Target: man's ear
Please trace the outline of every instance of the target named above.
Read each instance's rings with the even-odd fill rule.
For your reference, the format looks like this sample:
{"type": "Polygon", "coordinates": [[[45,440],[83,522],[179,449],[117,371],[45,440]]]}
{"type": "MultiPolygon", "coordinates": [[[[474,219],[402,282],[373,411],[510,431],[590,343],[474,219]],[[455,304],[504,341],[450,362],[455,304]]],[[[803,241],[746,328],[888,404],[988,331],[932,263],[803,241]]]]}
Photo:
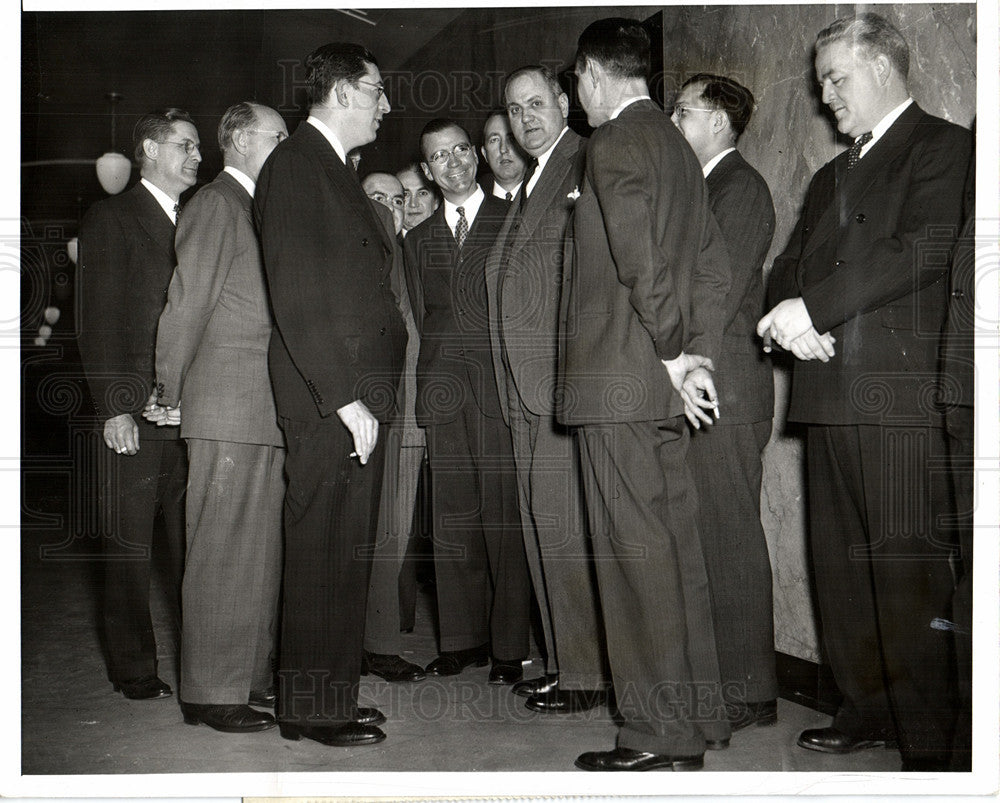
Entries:
{"type": "Polygon", "coordinates": [[[434,178],[427,163],[422,161],[420,164],[422,170],[428,181],[434,184],[434,178]]]}
{"type": "Polygon", "coordinates": [[[888,81],[892,71],[892,66],[888,57],[884,54],[878,54],[873,62],[873,68],[877,79],[880,85],[884,86],[888,81]]]}
{"type": "Polygon", "coordinates": [[[335,100],[342,107],[346,108],[349,104],[349,100],[347,92],[347,81],[341,79],[334,83],[334,84],[331,88],[331,100],[335,100]]]}
{"type": "Polygon", "coordinates": [[[238,129],[233,132],[232,139],[233,144],[238,153],[245,155],[247,153],[249,145],[249,136],[247,131],[243,129],[238,129]]]}
{"type": "Polygon", "coordinates": [[[158,159],[158,153],[159,143],[152,139],[147,138],[143,140],[142,145],[143,152],[148,159],[153,160],[158,159]]]}

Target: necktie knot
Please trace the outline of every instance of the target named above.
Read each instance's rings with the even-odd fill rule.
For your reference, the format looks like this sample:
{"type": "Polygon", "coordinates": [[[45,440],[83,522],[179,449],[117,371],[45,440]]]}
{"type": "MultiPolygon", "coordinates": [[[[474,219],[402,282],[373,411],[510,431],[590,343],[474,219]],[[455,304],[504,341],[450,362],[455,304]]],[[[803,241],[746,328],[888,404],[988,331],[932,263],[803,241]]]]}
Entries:
{"type": "Polygon", "coordinates": [[[181,207],[179,203],[175,203],[173,207],[174,219],[175,225],[179,220],[181,212],[181,207]]]}
{"type": "Polygon", "coordinates": [[[508,189],[505,194],[505,200],[509,203],[512,199],[512,194],[508,189]]]}
{"type": "Polygon", "coordinates": [[[850,148],[848,155],[848,170],[852,169],[857,165],[861,158],[861,152],[863,148],[872,138],[872,132],[865,132],[857,138],[850,148]]]}
{"type": "Polygon", "coordinates": [[[465,213],[464,207],[461,206],[456,208],[459,218],[455,230],[455,236],[459,250],[461,250],[463,246],[469,231],[468,222],[465,213]]]}

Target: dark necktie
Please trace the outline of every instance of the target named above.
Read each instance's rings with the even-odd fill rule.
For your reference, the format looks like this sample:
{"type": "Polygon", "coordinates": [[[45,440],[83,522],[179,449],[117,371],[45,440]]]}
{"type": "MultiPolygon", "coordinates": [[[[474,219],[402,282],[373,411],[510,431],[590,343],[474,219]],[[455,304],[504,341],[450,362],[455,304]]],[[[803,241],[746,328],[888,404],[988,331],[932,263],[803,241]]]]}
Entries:
{"type": "Polygon", "coordinates": [[[509,203],[512,199],[512,195],[510,191],[506,191],[505,196],[505,200],[509,203]]]}
{"type": "Polygon", "coordinates": [[[858,164],[861,158],[861,150],[872,138],[872,132],[866,132],[859,136],[849,149],[848,156],[848,164],[847,169],[851,170],[858,164]]]}
{"type": "Polygon", "coordinates": [[[527,164],[522,184],[520,200],[520,206],[519,210],[522,214],[527,202],[528,192],[528,185],[538,166],[538,159],[532,158],[527,164]]]}
{"type": "Polygon", "coordinates": [[[459,251],[461,250],[468,234],[469,229],[468,222],[465,216],[465,212],[464,207],[457,207],[459,218],[455,228],[455,236],[459,251]]]}
{"type": "Polygon", "coordinates": [[[173,209],[175,226],[179,221],[181,213],[181,207],[179,203],[175,203],[173,209]]]}

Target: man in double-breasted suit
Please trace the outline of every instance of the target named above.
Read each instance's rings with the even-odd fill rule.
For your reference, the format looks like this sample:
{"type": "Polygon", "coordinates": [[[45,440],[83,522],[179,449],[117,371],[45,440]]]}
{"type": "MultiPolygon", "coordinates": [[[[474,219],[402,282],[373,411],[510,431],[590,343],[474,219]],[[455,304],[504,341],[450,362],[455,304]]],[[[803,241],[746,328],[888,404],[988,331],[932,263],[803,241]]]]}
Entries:
{"type": "Polygon", "coordinates": [[[882,17],[869,13],[837,20],[817,36],[815,67],[824,102],[833,110],[838,130],[856,140],[850,149],[820,169],[810,183],[801,216],[784,253],[775,262],[769,285],[770,309],[757,328],[796,356],[788,419],[806,424],[810,536],[824,646],[844,700],[831,727],[804,731],[798,745],[823,752],[846,753],[894,740],[899,743],[904,769],[946,769],[955,701],[949,678],[953,648],[951,632],[935,623],[949,619],[953,582],[950,561],[955,545],[942,527],[953,509],[945,461],[944,415],[939,396],[938,354],[948,303],[948,257],[961,223],[963,185],[970,154],[970,132],[925,113],[910,99],[906,83],[909,55],[905,39],[882,17]]]}
{"type": "Polygon", "coordinates": [[[579,99],[595,131],[588,144],[586,173],[574,214],[572,248],[565,266],[561,307],[560,421],[580,428],[577,438],[617,707],[623,719],[615,750],[583,753],[575,764],[585,770],[635,771],[662,768],[681,770],[701,768],[705,749],[726,747],[731,732],[722,703],[707,576],[697,526],[697,492],[686,462],[689,434],[682,412],[694,419],[716,400],[708,370],[718,358],[730,269],[721,236],[709,210],[704,180],[696,157],[676,127],[648,95],[649,37],[637,21],[614,18],[595,22],[580,35],[575,62],[579,99]]]}
{"type": "Polygon", "coordinates": [[[109,674],[115,688],[131,699],[154,699],[169,696],[173,690],[157,676],[156,645],[149,608],[150,562],[155,514],[162,511],[170,571],[166,586],[171,595],[179,592],[184,550],[184,496],[187,460],[176,427],[157,427],[140,416],[154,389],[154,354],[156,330],[175,263],[174,236],[180,194],[195,184],[200,157],[198,132],[187,113],[173,108],[142,116],[135,128],[135,157],[140,164],[141,180],[127,192],[98,202],[88,212],[81,225],[79,238],[82,323],[78,342],[97,417],[103,422],[103,441],[114,453],[102,495],[105,521],[112,522],[113,531],[103,535],[105,579],[104,618],[109,674]]]}
{"type": "Polygon", "coordinates": [[[514,199],[487,262],[487,285],[493,357],[501,408],[510,426],[518,477],[522,525],[532,582],[541,614],[547,657],[545,675],[514,686],[515,692],[529,697],[525,705],[534,710],[563,713],[589,709],[603,702],[608,682],[603,636],[584,513],[579,473],[570,432],[555,420],[555,389],[559,302],[564,240],[576,193],[581,182],[585,141],[566,126],[570,101],[549,69],[535,66],[518,69],[506,78],[504,93],[513,136],[531,159],[518,195],[514,199]]]}
{"type": "Polygon", "coordinates": [[[435,569],[441,653],[427,668],[428,675],[455,675],[471,664],[484,665],[492,656],[491,684],[512,684],[522,679],[522,662],[528,656],[530,585],[518,512],[517,486],[510,434],[501,414],[490,351],[484,264],[508,209],[504,200],[486,196],[475,180],[478,158],[467,131],[452,120],[436,119],[425,125],[420,138],[423,171],[441,190],[444,203],[426,220],[410,231],[404,243],[407,273],[416,303],[415,318],[422,341],[417,366],[417,423],[425,427],[431,471],[435,569]]]}
{"type": "Polygon", "coordinates": [[[393,238],[390,212],[366,197],[346,153],[375,139],[381,118],[390,109],[374,56],[359,44],[335,43],[318,48],[306,60],[310,115],[270,156],[260,174],[254,201],[275,325],[270,342],[269,363],[278,416],[286,441],[285,552],[277,717],[283,738],[297,740],[306,737],[327,745],[351,746],[382,741],[381,712],[357,706],[367,594],[384,456],[378,425],[392,419],[406,344],[405,328],[392,288],[393,238]]]}
{"type": "Polygon", "coordinates": [[[714,378],[723,417],[693,434],[687,458],[702,502],[698,510],[699,527],[709,580],[723,692],[733,729],[776,722],[777,677],[775,665],[771,563],[760,517],[762,470],[761,455],[770,437],[774,394],[771,364],[762,352],[754,329],[764,306],[763,265],[774,233],[775,215],[769,188],[759,173],[745,161],[735,146],[754,110],[754,97],[747,88],[724,76],[701,74],[688,78],[675,102],[672,119],[693,149],[705,175],[712,213],[724,236],[734,281],[725,301],[723,340],[714,378]]]}
{"type": "Polygon", "coordinates": [[[203,722],[226,733],[262,730],[275,725],[272,715],[250,709],[248,702],[274,705],[271,653],[275,645],[278,591],[280,582],[284,450],[267,369],[267,350],[272,327],[260,249],[250,206],[261,164],[287,132],[282,116],[269,108],[244,101],[227,109],[218,130],[225,169],[187,205],[176,236],[177,265],[159,323],[156,343],[157,399],[160,408],[175,408],[183,401],[181,435],[188,445],[189,469],[186,503],[187,549],[182,595],[181,698],[186,722],[203,722]]]}

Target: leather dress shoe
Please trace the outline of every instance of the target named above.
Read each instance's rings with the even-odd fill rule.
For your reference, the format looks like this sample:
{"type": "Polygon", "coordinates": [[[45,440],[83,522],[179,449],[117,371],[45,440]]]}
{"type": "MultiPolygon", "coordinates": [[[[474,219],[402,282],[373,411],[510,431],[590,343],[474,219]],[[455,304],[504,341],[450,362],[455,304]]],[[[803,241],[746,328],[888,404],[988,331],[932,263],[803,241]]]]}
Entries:
{"type": "Polygon", "coordinates": [[[279,723],[279,730],[283,739],[298,741],[304,738],[311,739],[327,746],[341,746],[348,747],[375,744],[385,740],[386,734],[374,725],[361,724],[356,722],[351,722],[333,726],[303,726],[286,723],[279,723]]]}
{"type": "Polygon", "coordinates": [[[691,771],[700,769],[704,766],[703,755],[685,756],[674,756],[648,753],[620,747],[610,751],[584,753],[576,759],[575,766],[581,769],[591,771],[644,771],[660,769],[669,769],[675,771],[691,771]]]}
{"type": "Polygon", "coordinates": [[[495,685],[510,685],[522,680],[523,676],[523,664],[521,660],[500,660],[494,659],[489,676],[488,683],[495,685]]]}
{"type": "Polygon", "coordinates": [[[727,703],[728,718],[733,732],[753,725],[761,727],[774,725],[777,721],[777,701],[773,699],[769,701],[745,703],[727,703]]]}
{"type": "Polygon", "coordinates": [[[242,733],[262,731],[274,727],[276,723],[272,715],[251,708],[245,704],[226,704],[222,705],[206,704],[191,704],[182,702],[181,707],[185,723],[191,725],[205,724],[218,731],[229,733],[242,733]]]}
{"type": "Polygon", "coordinates": [[[804,730],[797,740],[798,746],[815,751],[837,754],[845,754],[867,749],[885,746],[885,741],[857,738],[844,733],[833,727],[804,730]]]}
{"type": "Polygon", "coordinates": [[[470,665],[474,665],[478,667],[486,666],[489,662],[489,652],[488,645],[484,644],[473,648],[454,651],[442,651],[437,658],[426,667],[427,675],[446,676],[457,675],[470,665]]]}
{"type": "Polygon", "coordinates": [[[380,677],[389,682],[416,682],[426,679],[426,674],[423,668],[398,656],[394,655],[371,653],[366,651],[362,658],[361,675],[373,674],[380,677]]]}
{"type": "Polygon", "coordinates": [[[113,683],[114,691],[122,693],[127,699],[139,700],[162,699],[172,695],[171,687],[154,674],[125,681],[117,681],[113,683]]]}
{"type": "Polygon", "coordinates": [[[356,716],[353,719],[354,722],[362,725],[372,725],[377,726],[386,722],[386,718],[382,712],[376,708],[358,707],[356,716]]]}
{"type": "Polygon", "coordinates": [[[558,674],[547,674],[536,678],[520,681],[514,684],[511,690],[513,694],[524,697],[529,697],[540,694],[544,694],[557,688],[558,686],[558,674]]]}
{"type": "Polygon", "coordinates": [[[605,691],[587,690],[564,690],[556,688],[545,693],[529,696],[524,705],[530,710],[548,713],[576,713],[586,711],[607,702],[608,695],[605,691]]]}
{"type": "Polygon", "coordinates": [[[250,691],[248,703],[253,706],[266,707],[271,708],[275,707],[277,697],[275,688],[272,686],[262,690],[250,691]]]}

